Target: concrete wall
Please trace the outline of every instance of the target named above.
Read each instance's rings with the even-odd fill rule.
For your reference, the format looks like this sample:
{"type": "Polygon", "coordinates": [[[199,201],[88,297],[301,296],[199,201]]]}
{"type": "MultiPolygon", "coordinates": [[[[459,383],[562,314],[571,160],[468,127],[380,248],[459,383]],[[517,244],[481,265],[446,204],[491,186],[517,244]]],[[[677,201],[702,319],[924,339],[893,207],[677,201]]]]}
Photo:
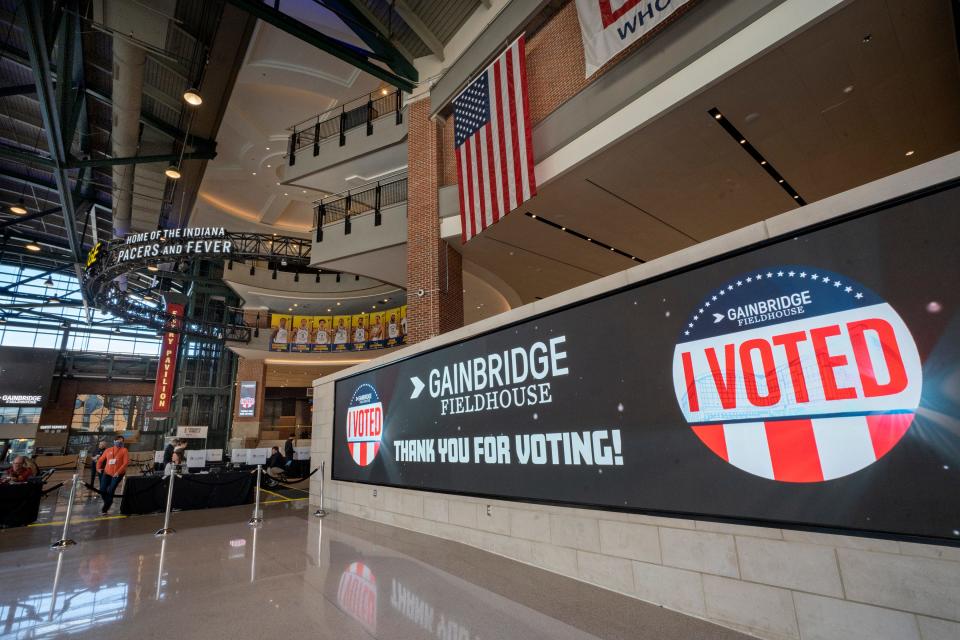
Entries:
{"type": "MultiPolygon", "coordinates": [[[[853,639],[940,640],[960,638],[960,548],[838,535],[482,499],[331,481],[327,470],[325,508],[467,544],[767,639],[853,639]]],[[[337,378],[474,335],[591,296],[660,274],[768,238],[783,235],[856,209],[950,179],[960,174],[960,153],[956,153],[620,273],[402,349],[394,354],[316,381],[312,459],[329,461],[333,430],[333,383],[337,378]]],[[[311,503],[319,502],[319,476],[313,476],[311,503]]]]}

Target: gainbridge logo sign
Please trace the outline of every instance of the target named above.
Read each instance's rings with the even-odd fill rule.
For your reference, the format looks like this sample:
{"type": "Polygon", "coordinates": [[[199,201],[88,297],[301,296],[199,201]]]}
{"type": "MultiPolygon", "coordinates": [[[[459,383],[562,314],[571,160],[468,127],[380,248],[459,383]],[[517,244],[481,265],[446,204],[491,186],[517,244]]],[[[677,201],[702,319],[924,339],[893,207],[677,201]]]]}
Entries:
{"type": "Polygon", "coordinates": [[[383,432],[384,408],[375,387],[367,382],[358,386],[351,398],[346,418],[346,443],[353,461],[362,467],[370,465],[376,457],[380,449],[383,432]]]}
{"type": "Polygon", "coordinates": [[[673,366],[674,388],[682,413],[698,438],[718,456],[747,473],[776,481],[800,483],[822,482],[852,474],[876,462],[890,452],[909,429],[921,397],[922,379],[921,362],[912,335],[898,313],[875,293],[841,274],[806,266],[776,266],[743,274],[709,294],[690,315],[675,348],[673,366]]]}

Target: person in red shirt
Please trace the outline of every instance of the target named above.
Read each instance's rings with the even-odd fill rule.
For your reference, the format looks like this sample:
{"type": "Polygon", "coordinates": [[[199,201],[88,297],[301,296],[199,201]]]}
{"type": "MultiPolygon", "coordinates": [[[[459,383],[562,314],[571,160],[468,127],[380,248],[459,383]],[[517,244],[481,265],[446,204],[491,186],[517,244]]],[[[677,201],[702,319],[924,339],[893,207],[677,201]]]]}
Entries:
{"type": "Polygon", "coordinates": [[[16,456],[13,461],[12,465],[6,472],[3,478],[3,482],[18,483],[25,482],[34,475],[32,468],[26,462],[24,456],[16,456]]]}
{"type": "Polygon", "coordinates": [[[100,492],[104,502],[101,513],[106,514],[112,506],[114,495],[118,486],[122,480],[129,462],[129,454],[124,445],[124,436],[116,435],[113,442],[114,446],[103,451],[97,461],[97,470],[102,473],[101,478],[100,492]]]}

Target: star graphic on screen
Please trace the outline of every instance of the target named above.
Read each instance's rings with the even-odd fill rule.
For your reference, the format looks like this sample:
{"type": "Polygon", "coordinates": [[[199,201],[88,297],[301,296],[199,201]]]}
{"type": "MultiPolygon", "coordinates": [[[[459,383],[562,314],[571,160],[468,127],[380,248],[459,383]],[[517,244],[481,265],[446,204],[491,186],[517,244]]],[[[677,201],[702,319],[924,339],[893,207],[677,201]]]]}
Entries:
{"type": "Polygon", "coordinates": [[[844,290],[846,293],[850,293],[852,291],[852,287],[848,286],[844,288],[844,290]]]}
{"type": "Polygon", "coordinates": [[[806,278],[807,276],[806,272],[802,272],[799,274],[801,278],[806,278]]]}
{"type": "Polygon", "coordinates": [[[736,286],[742,286],[742,282],[743,281],[739,280],[736,282],[736,286]]]}
{"type": "Polygon", "coordinates": [[[837,288],[838,288],[841,286],[841,282],[839,280],[835,280],[833,286],[837,288]]]}
{"type": "Polygon", "coordinates": [[[788,272],[788,276],[791,277],[793,277],[795,274],[795,272],[791,270],[791,271],[788,272]]]}
{"type": "Polygon", "coordinates": [[[860,292],[857,292],[854,297],[857,299],[861,299],[863,296],[864,295],[860,292]]]}

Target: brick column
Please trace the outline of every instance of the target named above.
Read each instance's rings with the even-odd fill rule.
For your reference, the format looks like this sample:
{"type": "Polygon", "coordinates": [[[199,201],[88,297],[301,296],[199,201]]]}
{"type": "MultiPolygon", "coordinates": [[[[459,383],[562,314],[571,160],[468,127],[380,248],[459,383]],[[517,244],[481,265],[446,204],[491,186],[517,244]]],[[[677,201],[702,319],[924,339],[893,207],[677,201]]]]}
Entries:
{"type": "Polygon", "coordinates": [[[233,417],[230,438],[259,438],[261,427],[261,419],[265,395],[266,366],[264,360],[250,359],[239,357],[236,376],[234,383],[236,387],[233,408],[233,417]],[[239,417],[239,385],[240,381],[257,381],[257,396],[254,417],[239,417]]]}
{"type": "Polygon", "coordinates": [[[414,343],[463,326],[463,308],[461,256],[440,238],[438,191],[443,173],[442,148],[444,137],[439,123],[429,119],[430,101],[426,98],[408,105],[407,119],[409,124],[408,141],[408,256],[407,260],[408,302],[407,320],[409,342],[414,343]],[[425,290],[422,298],[416,294],[419,289],[425,290]]]}

